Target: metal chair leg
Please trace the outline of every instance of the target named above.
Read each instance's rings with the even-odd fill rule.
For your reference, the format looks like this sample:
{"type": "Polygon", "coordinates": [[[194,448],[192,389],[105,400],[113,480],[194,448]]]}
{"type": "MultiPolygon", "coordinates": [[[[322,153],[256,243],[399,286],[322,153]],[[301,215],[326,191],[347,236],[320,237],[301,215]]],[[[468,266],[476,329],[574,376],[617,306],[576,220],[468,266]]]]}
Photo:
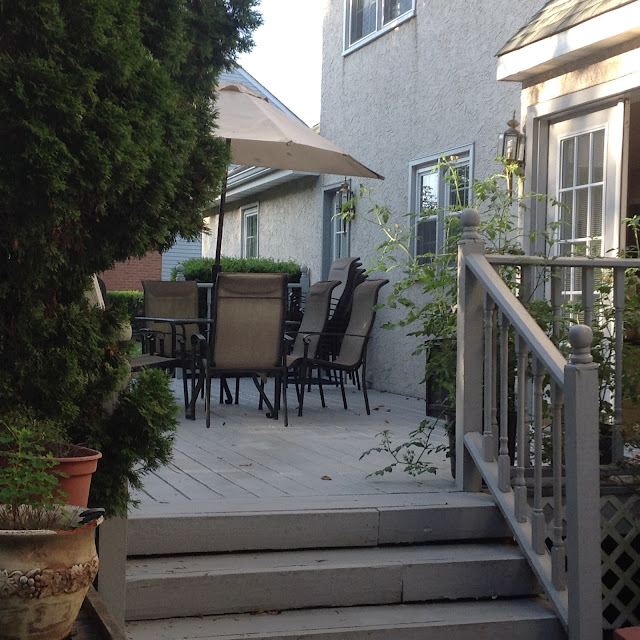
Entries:
{"type": "Polygon", "coordinates": [[[344,377],[342,369],[339,373],[339,382],[342,396],[344,409],[347,410],[347,403],[344,385],[344,377]]]}

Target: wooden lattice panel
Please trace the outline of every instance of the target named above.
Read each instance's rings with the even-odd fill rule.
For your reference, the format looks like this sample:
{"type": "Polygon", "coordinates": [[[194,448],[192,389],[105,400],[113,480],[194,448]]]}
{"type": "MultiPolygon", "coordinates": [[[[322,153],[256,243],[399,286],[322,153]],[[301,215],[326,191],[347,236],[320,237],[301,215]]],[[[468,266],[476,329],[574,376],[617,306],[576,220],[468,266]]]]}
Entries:
{"type": "Polygon", "coordinates": [[[616,629],[624,626],[640,624],[640,532],[638,516],[640,509],[640,496],[636,495],[629,496],[603,495],[601,499],[601,526],[603,618],[605,629],[616,629]]]}

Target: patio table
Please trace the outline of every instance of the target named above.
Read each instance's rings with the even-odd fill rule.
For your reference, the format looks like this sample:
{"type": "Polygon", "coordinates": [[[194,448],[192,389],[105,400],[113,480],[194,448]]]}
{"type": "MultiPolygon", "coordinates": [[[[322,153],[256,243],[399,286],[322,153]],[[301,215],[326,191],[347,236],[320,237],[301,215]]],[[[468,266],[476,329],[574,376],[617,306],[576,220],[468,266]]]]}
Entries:
{"type": "MultiPolygon", "coordinates": [[[[185,370],[186,343],[184,356],[178,356],[177,345],[178,328],[182,332],[183,345],[186,341],[186,325],[198,325],[199,328],[206,327],[205,334],[209,333],[209,327],[215,322],[209,318],[178,318],[138,316],[134,319],[140,321],[154,323],[167,323],[171,328],[171,356],[157,356],[160,361],[163,357],[168,361],[175,361],[175,366],[181,366],[183,371],[185,399],[185,418],[190,419],[195,419],[195,406],[197,397],[203,389],[204,377],[201,364],[196,362],[195,345],[192,345],[191,360],[191,383],[191,395],[187,391],[187,382],[185,370]],[[195,375],[198,371],[197,382],[195,375]]],[[[140,367],[145,366],[144,353],[140,360],[140,367]]]]}

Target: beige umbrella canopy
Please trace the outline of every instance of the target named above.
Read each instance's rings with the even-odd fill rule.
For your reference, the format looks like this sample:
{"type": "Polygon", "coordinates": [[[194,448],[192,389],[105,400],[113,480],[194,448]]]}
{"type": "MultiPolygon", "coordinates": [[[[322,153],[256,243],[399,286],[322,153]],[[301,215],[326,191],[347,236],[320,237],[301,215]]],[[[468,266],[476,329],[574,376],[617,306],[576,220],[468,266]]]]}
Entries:
{"type": "MultiPolygon", "coordinates": [[[[218,88],[216,100],[217,118],[215,136],[226,139],[231,151],[232,164],[308,172],[383,179],[381,175],[363,165],[338,146],[330,142],[302,123],[287,115],[264,97],[251,91],[248,87],[239,83],[221,83],[218,88]]],[[[216,252],[216,267],[220,262],[221,244],[226,188],[225,184],[221,195],[216,252]]]]}

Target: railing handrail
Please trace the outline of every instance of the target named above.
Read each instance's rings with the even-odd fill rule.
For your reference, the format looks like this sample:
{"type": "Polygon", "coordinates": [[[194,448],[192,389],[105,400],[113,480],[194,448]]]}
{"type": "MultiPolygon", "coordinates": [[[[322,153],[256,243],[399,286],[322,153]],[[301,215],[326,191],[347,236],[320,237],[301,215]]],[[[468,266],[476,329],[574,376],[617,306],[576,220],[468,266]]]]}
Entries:
{"type": "MultiPolygon", "coordinates": [[[[593,311],[593,272],[596,267],[613,267],[616,324],[622,323],[621,276],[625,266],[638,267],[640,263],[582,258],[554,259],[519,256],[485,256],[484,239],[479,235],[480,213],[469,209],[459,215],[463,230],[458,247],[458,287],[456,413],[457,481],[464,491],[482,491],[483,481],[490,490],[571,640],[597,640],[602,634],[600,574],[598,430],[598,366],[591,353],[593,332],[588,323],[593,311]],[[568,362],[500,276],[497,265],[523,265],[520,294],[526,293],[536,265],[550,267],[552,272],[562,267],[582,267],[586,324],[577,324],[568,329],[571,352],[568,362]],[[552,493],[543,497],[543,470],[546,466],[552,470],[552,493]],[[512,433],[509,427],[510,402],[515,410],[517,420],[512,433]],[[527,487],[526,472],[532,471],[531,492],[527,487]],[[550,521],[545,514],[546,504],[551,508],[550,521]],[[544,434],[546,428],[548,438],[545,449],[544,434]],[[512,328],[516,337],[514,354],[512,328]]],[[[559,311],[560,278],[554,277],[551,283],[551,304],[555,313],[559,311]]]]}
{"type": "Polygon", "coordinates": [[[613,268],[640,268],[640,259],[626,258],[567,256],[550,257],[508,254],[485,254],[486,260],[492,264],[508,266],[518,266],[523,265],[527,266],[556,267],[587,267],[604,268],[608,269],[613,268]]]}
{"type": "Polygon", "coordinates": [[[567,362],[565,358],[542,329],[535,321],[526,322],[526,318],[531,318],[530,314],[521,302],[516,298],[508,287],[492,267],[486,256],[482,254],[473,254],[466,257],[466,263],[506,317],[534,354],[560,386],[564,386],[564,368],[567,362]]]}

